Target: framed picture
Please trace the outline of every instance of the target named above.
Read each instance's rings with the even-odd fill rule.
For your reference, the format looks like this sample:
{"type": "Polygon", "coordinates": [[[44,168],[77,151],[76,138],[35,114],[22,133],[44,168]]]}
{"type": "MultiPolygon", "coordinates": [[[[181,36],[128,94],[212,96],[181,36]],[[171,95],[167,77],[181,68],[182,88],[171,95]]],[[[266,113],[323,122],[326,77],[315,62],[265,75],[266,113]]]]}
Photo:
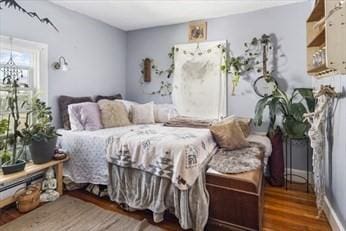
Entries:
{"type": "Polygon", "coordinates": [[[188,26],[188,38],[189,42],[198,42],[207,40],[207,22],[205,21],[197,21],[195,22],[190,22],[188,26]]]}

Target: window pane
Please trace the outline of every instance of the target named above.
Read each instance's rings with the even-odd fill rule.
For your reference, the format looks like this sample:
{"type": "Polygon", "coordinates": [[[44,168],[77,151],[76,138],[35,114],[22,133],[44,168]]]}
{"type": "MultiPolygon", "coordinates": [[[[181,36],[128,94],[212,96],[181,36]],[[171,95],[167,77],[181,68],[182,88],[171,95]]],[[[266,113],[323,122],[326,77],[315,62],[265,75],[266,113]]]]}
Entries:
{"type": "MultiPolygon", "coordinates": [[[[30,106],[28,105],[31,103],[32,95],[33,95],[32,91],[19,91],[18,94],[18,101],[19,111],[22,113],[24,113],[30,110],[30,106]],[[25,100],[27,102],[29,102],[29,104],[25,103],[24,105],[25,100]]],[[[8,107],[8,101],[7,97],[8,93],[5,91],[0,91],[0,116],[4,116],[11,112],[9,111],[8,107]]]]}
{"type": "MultiPolygon", "coordinates": [[[[14,62],[19,66],[32,67],[33,63],[33,55],[30,53],[26,53],[15,51],[12,52],[14,62]]],[[[8,61],[9,60],[11,51],[9,50],[1,49],[0,52],[0,64],[6,64],[8,61]]]]}
{"type": "MultiPolygon", "coordinates": [[[[30,81],[32,77],[31,78],[31,74],[32,72],[30,70],[26,69],[22,69],[23,75],[23,77],[21,78],[19,78],[19,83],[26,84],[30,87],[33,87],[30,85],[32,85],[31,81],[30,81]]],[[[1,70],[0,72],[0,87],[3,86],[4,86],[3,81],[4,78],[4,74],[1,70]]],[[[1,64],[0,67],[1,69],[1,64]]]]}

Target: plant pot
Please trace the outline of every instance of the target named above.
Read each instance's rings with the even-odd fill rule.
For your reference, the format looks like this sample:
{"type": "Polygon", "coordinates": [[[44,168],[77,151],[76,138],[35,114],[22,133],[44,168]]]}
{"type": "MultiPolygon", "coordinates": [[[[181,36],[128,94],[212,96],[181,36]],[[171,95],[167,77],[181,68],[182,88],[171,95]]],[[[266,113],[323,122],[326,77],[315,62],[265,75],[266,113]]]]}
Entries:
{"type": "Polygon", "coordinates": [[[53,158],[54,152],[56,145],[57,141],[57,137],[53,137],[55,138],[50,139],[46,142],[47,141],[32,141],[31,145],[29,147],[31,153],[31,157],[34,164],[41,164],[49,162],[53,158]]]}
{"type": "Polygon", "coordinates": [[[26,163],[24,160],[17,160],[15,164],[9,164],[9,162],[4,163],[1,167],[2,167],[2,170],[4,175],[18,172],[23,171],[25,167],[26,163]]]}

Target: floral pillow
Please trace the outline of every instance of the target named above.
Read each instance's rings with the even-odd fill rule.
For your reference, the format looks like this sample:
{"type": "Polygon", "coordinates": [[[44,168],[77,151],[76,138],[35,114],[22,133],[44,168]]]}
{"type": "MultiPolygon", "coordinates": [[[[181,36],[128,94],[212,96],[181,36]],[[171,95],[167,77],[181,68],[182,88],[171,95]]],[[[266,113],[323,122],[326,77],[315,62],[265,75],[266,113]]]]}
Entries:
{"type": "Polygon", "coordinates": [[[72,104],[68,105],[68,111],[71,130],[75,131],[82,130],[95,130],[102,129],[103,127],[101,121],[100,111],[97,103],[89,102],[86,102],[82,103],[72,104]]]}

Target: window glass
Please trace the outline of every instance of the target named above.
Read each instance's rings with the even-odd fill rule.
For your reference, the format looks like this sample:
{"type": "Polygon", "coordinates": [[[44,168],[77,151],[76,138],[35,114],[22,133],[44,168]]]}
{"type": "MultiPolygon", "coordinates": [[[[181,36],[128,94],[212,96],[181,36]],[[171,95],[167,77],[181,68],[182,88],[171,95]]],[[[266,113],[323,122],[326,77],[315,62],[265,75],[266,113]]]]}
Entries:
{"type": "MultiPolygon", "coordinates": [[[[32,53],[16,51],[14,50],[12,53],[14,63],[22,70],[22,76],[19,80],[19,84],[26,84],[30,88],[22,88],[18,93],[18,102],[20,106],[20,118],[21,126],[23,126],[25,121],[26,113],[30,109],[27,104],[22,106],[23,102],[30,101],[34,93],[35,88],[32,83],[34,82],[34,74],[35,68],[33,64],[34,57],[32,53]]],[[[8,93],[3,82],[4,74],[1,69],[8,61],[10,57],[11,52],[5,49],[1,49],[0,52],[0,119],[7,118],[9,113],[8,102],[8,98],[7,97],[8,93]]]]}
{"type": "MultiPolygon", "coordinates": [[[[30,67],[33,65],[33,56],[31,53],[27,53],[16,51],[12,51],[12,53],[13,59],[17,66],[30,67]]],[[[10,57],[11,52],[10,50],[2,49],[0,51],[0,65],[3,65],[7,63],[10,57]]]]}

